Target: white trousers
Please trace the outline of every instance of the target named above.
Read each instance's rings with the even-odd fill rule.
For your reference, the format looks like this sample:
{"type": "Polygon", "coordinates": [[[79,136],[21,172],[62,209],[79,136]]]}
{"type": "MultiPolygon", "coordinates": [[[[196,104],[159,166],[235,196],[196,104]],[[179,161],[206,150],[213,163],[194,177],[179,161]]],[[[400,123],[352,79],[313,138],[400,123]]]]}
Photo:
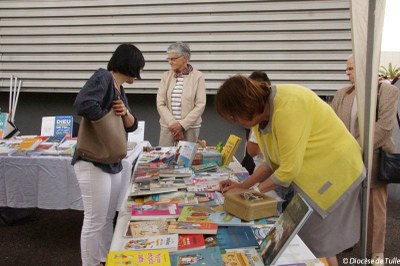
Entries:
{"type": "Polygon", "coordinates": [[[121,188],[121,173],[115,174],[111,174],[104,172],[99,168],[94,166],[92,163],[84,161],[77,161],[74,167],[81,191],[84,210],[84,218],[81,235],[81,254],[83,266],[97,266],[102,262],[106,262],[106,257],[110,247],[113,235],[113,221],[117,208],[118,199],[121,188]]]}

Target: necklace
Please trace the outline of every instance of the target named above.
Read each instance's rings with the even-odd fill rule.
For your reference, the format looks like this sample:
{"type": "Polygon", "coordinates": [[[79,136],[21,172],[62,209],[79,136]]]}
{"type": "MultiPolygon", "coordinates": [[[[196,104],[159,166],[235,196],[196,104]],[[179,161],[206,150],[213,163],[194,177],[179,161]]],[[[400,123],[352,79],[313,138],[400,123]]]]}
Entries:
{"type": "Polygon", "coordinates": [[[111,71],[111,74],[113,78],[114,85],[119,92],[120,89],[120,85],[118,84],[116,79],[113,73],[111,71]]]}
{"type": "Polygon", "coordinates": [[[114,85],[116,92],[117,93],[116,98],[119,99],[121,98],[121,94],[120,87],[118,84],[116,79],[113,73],[111,71],[111,74],[113,78],[114,85]]]}

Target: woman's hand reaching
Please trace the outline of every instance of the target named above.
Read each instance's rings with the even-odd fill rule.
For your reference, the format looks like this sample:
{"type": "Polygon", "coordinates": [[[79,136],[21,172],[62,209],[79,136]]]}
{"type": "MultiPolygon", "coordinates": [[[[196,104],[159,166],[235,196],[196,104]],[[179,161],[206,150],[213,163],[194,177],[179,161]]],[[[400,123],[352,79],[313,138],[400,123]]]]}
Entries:
{"type": "Polygon", "coordinates": [[[238,190],[247,189],[243,186],[244,185],[240,183],[232,180],[227,179],[220,182],[220,184],[221,192],[224,193],[233,189],[238,190]]]}

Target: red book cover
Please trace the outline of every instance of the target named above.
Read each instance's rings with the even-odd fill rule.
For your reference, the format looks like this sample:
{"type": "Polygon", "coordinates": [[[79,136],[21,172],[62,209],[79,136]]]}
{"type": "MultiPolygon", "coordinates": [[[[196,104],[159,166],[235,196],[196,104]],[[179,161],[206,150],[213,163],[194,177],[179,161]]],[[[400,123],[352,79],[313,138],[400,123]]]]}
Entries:
{"type": "Polygon", "coordinates": [[[184,251],[201,249],[205,248],[205,244],[204,237],[202,234],[191,234],[187,235],[183,234],[184,235],[179,235],[178,242],[178,251],[184,251]]]}

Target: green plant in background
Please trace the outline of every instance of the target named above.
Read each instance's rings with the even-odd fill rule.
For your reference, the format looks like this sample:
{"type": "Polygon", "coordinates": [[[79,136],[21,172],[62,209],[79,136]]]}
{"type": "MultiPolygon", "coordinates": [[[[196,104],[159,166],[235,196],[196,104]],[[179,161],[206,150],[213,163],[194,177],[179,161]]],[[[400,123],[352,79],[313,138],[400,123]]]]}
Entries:
{"type": "Polygon", "coordinates": [[[218,142],[218,144],[216,146],[216,150],[219,150],[217,151],[222,152],[223,147],[223,143],[222,142],[218,142]]]}
{"type": "Polygon", "coordinates": [[[394,66],[393,67],[392,63],[389,63],[389,64],[388,68],[387,68],[383,66],[380,67],[379,73],[385,76],[390,79],[394,79],[396,76],[400,71],[400,67],[394,66]]]}

